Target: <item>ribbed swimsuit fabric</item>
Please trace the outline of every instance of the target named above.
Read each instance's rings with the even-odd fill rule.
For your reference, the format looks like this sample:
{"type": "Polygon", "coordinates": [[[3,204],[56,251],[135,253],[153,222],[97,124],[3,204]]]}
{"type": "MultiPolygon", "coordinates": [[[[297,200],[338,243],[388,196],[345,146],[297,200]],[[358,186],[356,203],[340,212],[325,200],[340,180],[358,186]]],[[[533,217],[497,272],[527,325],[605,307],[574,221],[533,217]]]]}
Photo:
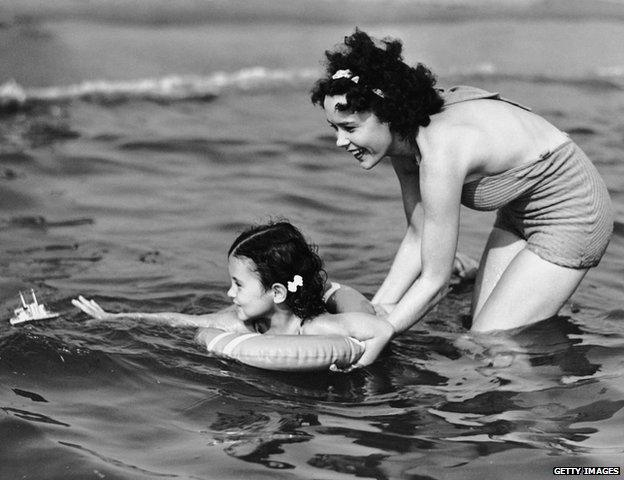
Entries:
{"type": "MultiPolygon", "coordinates": [[[[515,167],[501,173],[480,178],[465,184],[462,191],[462,205],[477,210],[498,210],[495,227],[506,230],[527,241],[527,248],[549,262],[566,267],[583,269],[596,266],[605,252],[613,230],[613,210],[606,186],[595,167],[580,148],[570,139],[555,148],[542,153],[535,161],[515,167]]],[[[456,87],[442,92],[446,106],[465,101],[484,99],[501,100],[527,110],[524,106],[503,98],[498,94],[471,87],[456,87]]]]}

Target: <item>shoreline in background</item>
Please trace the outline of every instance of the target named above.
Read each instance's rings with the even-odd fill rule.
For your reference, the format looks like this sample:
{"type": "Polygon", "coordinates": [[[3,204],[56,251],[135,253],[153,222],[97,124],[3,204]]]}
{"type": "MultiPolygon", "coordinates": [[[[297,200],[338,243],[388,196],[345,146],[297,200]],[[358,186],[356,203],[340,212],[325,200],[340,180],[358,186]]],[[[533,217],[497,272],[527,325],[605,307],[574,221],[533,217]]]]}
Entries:
{"type": "Polygon", "coordinates": [[[338,2],[326,0],[258,0],[251,2],[244,0],[214,0],[199,4],[193,0],[179,0],[175,2],[164,0],[103,0],[96,2],[83,2],[79,4],[72,0],[58,0],[52,5],[44,0],[21,0],[0,7],[0,28],[9,28],[13,25],[49,20],[72,19],[94,20],[105,22],[150,25],[185,24],[252,23],[270,23],[293,22],[304,24],[313,24],[374,22],[387,23],[447,22],[492,19],[556,19],[570,21],[592,19],[618,22],[624,20],[624,1],[618,0],[523,0],[418,0],[414,1],[398,0],[343,0],[338,2]]]}

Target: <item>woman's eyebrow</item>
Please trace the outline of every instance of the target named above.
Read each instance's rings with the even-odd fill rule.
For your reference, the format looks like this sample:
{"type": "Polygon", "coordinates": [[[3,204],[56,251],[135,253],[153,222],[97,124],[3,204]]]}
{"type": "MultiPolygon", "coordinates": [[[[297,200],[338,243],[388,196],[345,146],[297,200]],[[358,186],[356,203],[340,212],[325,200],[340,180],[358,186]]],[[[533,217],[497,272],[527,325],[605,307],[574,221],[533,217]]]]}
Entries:
{"type": "Polygon", "coordinates": [[[332,126],[348,126],[352,125],[352,122],[350,121],[344,121],[332,122],[328,120],[326,121],[332,126]]]}

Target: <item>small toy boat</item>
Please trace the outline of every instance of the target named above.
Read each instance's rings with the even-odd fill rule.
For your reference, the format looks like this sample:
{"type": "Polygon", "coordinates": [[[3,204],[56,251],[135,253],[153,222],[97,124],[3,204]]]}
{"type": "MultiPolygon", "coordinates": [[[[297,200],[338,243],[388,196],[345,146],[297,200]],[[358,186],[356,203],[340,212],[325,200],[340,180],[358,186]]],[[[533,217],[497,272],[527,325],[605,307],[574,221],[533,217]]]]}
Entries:
{"type": "Polygon", "coordinates": [[[14,316],[10,320],[10,324],[14,325],[30,321],[49,319],[58,317],[60,314],[48,311],[43,304],[39,304],[33,290],[31,288],[32,302],[27,304],[21,292],[19,294],[23,306],[14,310],[14,316]]]}

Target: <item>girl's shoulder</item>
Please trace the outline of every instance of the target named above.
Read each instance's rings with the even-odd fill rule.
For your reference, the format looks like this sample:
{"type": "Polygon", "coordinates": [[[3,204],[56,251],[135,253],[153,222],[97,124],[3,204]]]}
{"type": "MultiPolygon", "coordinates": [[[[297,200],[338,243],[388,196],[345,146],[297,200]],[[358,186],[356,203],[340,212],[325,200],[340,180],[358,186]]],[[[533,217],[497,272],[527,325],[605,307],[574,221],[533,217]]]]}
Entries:
{"type": "Polygon", "coordinates": [[[323,313],[313,318],[305,321],[301,327],[301,334],[306,335],[316,335],[331,334],[335,329],[340,314],[323,313]]]}
{"type": "Polygon", "coordinates": [[[341,313],[325,313],[306,321],[302,326],[300,332],[305,335],[353,335],[353,331],[366,330],[370,327],[370,323],[379,321],[375,316],[369,313],[359,312],[343,312],[341,313]]]}
{"type": "Polygon", "coordinates": [[[302,334],[344,334],[345,331],[355,328],[360,328],[364,329],[371,325],[380,322],[386,323],[374,314],[360,311],[344,312],[332,314],[330,313],[325,313],[304,322],[301,328],[302,334]]]}

